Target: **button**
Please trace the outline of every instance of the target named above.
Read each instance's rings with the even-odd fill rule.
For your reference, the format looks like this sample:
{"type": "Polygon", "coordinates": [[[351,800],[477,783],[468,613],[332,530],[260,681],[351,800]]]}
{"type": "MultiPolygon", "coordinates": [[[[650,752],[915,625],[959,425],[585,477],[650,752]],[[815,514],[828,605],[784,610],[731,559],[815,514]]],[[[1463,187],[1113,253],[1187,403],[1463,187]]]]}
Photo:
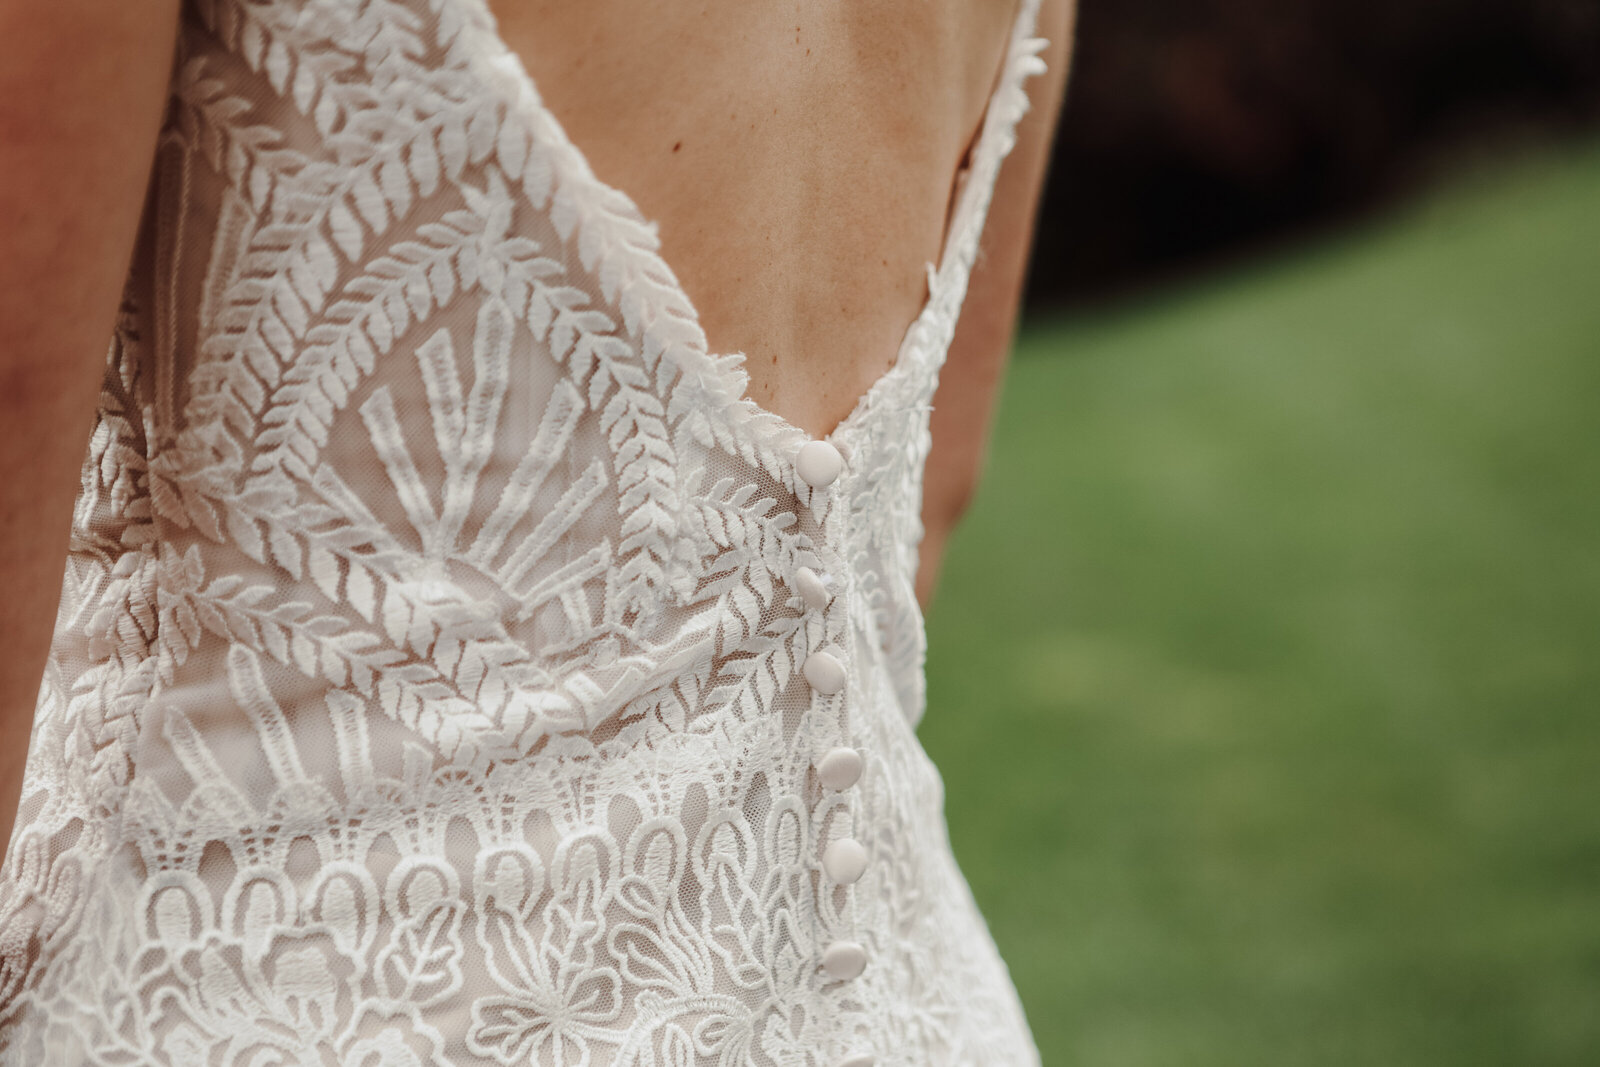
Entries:
{"type": "Polygon", "coordinates": [[[833,1067],[875,1067],[876,1061],[875,1056],[865,1053],[856,1053],[847,1055],[835,1063],[833,1067]]]}
{"type": "Polygon", "coordinates": [[[845,747],[836,747],[825,754],[816,766],[819,779],[826,788],[841,790],[851,787],[860,779],[863,763],[860,753],[856,749],[845,747]]]}
{"type": "Polygon", "coordinates": [[[803,674],[809,684],[816,690],[825,695],[834,695],[844,688],[846,680],[845,668],[837,659],[828,653],[818,651],[809,655],[803,665],[803,674]]]}
{"type": "Polygon", "coordinates": [[[812,568],[802,566],[795,571],[792,582],[808,608],[817,611],[823,610],[831,598],[823,581],[812,568]]]}
{"type": "Polygon", "coordinates": [[[858,880],[864,872],[868,862],[868,855],[864,846],[854,838],[845,837],[830,842],[823,851],[822,858],[823,868],[831,879],[840,884],[851,884],[858,880]]]}
{"type": "Polygon", "coordinates": [[[811,487],[819,489],[827,487],[835,481],[843,467],[843,458],[837,449],[827,441],[813,440],[802,446],[797,455],[795,465],[798,476],[811,487]]]}
{"type": "Polygon", "coordinates": [[[864,969],[867,958],[865,949],[860,944],[849,941],[838,941],[829,945],[822,955],[822,966],[831,977],[840,980],[849,980],[858,976],[864,969]]]}

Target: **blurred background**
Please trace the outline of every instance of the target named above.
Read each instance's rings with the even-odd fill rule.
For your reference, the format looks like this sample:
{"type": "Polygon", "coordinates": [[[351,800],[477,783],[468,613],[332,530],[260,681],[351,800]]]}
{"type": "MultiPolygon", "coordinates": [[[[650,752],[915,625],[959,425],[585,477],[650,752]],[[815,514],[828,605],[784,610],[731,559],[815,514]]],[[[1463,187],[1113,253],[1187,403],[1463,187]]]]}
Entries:
{"type": "Polygon", "coordinates": [[[1075,62],[1018,347],[1003,395],[986,481],[951,550],[929,620],[929,711],[919,732],[944,776],[952,841],[1022,995],[1047,1067],[1185,1067],[1600,1064],[1600,0],[1082,0],[1075,62]]]}

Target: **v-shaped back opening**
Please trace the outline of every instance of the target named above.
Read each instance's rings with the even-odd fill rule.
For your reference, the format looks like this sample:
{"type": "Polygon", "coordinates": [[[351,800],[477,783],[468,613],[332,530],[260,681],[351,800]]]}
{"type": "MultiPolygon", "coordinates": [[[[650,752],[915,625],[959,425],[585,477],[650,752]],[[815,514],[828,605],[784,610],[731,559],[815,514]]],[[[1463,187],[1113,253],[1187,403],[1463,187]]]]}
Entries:
{"type": "MultiPolygon", "coordinates": [[[[893,363],[856,397],[848,413],[824,434],[813,434],[785,416],[754,401],[748,394],[748,352],[719,352],[707,340],[699,305],[684,286],[677,271],[659,250],[633,247],[638,254],[654,257],[648,273],[666,276],[680,313],[694,324],[698,344],[694,346],[706,366],[681,368],[718,379],[727,400],[749,417],[740,421],[761,423],[781,449],[814,437],[839,438],[858,423],[874,399],[915,368],[907,359],[918,324],[927,318],[942,298],[944,287],[960,281],[964,295],[966,271],[987,211],[1000,159],[1009,148],[1018,114],[996,115],[996,104],[1008,90],[1020,91],[1021,79],[1038,68],[1021,63],[1039,50],[1029,45],[1039,0],[1016,0],[1017,5],[980,118],[950,182],[936,262],[925,262],[927,287],[917,313],[900,332],[893,363]],[[982,180],[974,182],[971,176],[983,172],[982,180]]],[[[548,131],[559,136],[572,159],[599,194],[609,195],[632,210],[634,221],[657,231],[660,218],[647,218],[630,193],[599,178],[583,148],[573,141],[564,124],[545,102],[523,56],[508,43],[487,0],[473,0],[483,6],[489,48],[517,77],[548,131]]],[[[944,351],[935,354],[942,362],[944,351]]]]}

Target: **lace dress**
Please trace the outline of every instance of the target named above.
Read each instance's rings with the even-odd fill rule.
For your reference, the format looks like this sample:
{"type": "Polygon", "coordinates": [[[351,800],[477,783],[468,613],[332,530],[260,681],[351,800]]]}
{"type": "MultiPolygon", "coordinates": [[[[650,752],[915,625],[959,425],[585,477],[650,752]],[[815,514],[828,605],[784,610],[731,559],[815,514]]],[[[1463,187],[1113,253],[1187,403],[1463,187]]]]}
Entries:
{"type": "Polygon", "coordinates": [[[1037,0],[1023,2],[924,305],[889,369],[827,440],[816,440],[744,397],[743,357],[709,354],[694,310],[632,201],[598,180],[556,123],[480,0],[192,0],[186,6],[156,167],[84,467],[53,650],[38,706],[17,829],[0,878],[0,1062],[19,1065],[868,1067],[1038,1063],[1012,983],[948,846],[941,779],[913,732],[924,709],[924,631],[913,589],[930,402],[959,311],[989,200],[1044,43],[1032,37],[1037,0]]]}

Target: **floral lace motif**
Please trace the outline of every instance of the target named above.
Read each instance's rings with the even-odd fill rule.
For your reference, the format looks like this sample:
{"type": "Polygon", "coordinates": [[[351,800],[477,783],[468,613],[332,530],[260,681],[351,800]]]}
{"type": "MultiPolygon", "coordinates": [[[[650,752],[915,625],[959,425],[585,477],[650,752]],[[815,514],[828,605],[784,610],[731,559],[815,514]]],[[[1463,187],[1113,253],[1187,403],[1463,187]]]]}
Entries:
{"type": "Polygon", "coordinates": [[[83,474],[53,653],[38,705],[18,827],[0,875],[0,1061],[9,1064],[823,1066],[866,1052],[881,1065],[1037,1063],[1014,990],[948,847],[940,776],[918,744],[924,638],[913,586],[929,405],[960,307],[990,196],[1044,42],[1031,38],[1037,0],[1025,0],[925,306],[889,371],[831,437],[847,464],[836,484],[813,490],[793,469],[803,433],[745,399],[740,358],[710,355],[691,307],[634,204],[595,179],[476,0],[190,0],[184,11],[169,108],[83,474]],[[852,885],[829,879],[822,849],[845,835],[866,846],[867,871],[852,885]],[[843,746],[865,761],[858,783],[829,789],[813,764],[843,746]],[[819,649],[843,664],[848,682],[835,696],[812,689],[801,667],[819,649]],[[865,947],[866,969],[842,980],[818,964],[840,940],[865,947]],[[802,566],[824,576],[830,601],[818,610],[791,583],[802,566]]]}

